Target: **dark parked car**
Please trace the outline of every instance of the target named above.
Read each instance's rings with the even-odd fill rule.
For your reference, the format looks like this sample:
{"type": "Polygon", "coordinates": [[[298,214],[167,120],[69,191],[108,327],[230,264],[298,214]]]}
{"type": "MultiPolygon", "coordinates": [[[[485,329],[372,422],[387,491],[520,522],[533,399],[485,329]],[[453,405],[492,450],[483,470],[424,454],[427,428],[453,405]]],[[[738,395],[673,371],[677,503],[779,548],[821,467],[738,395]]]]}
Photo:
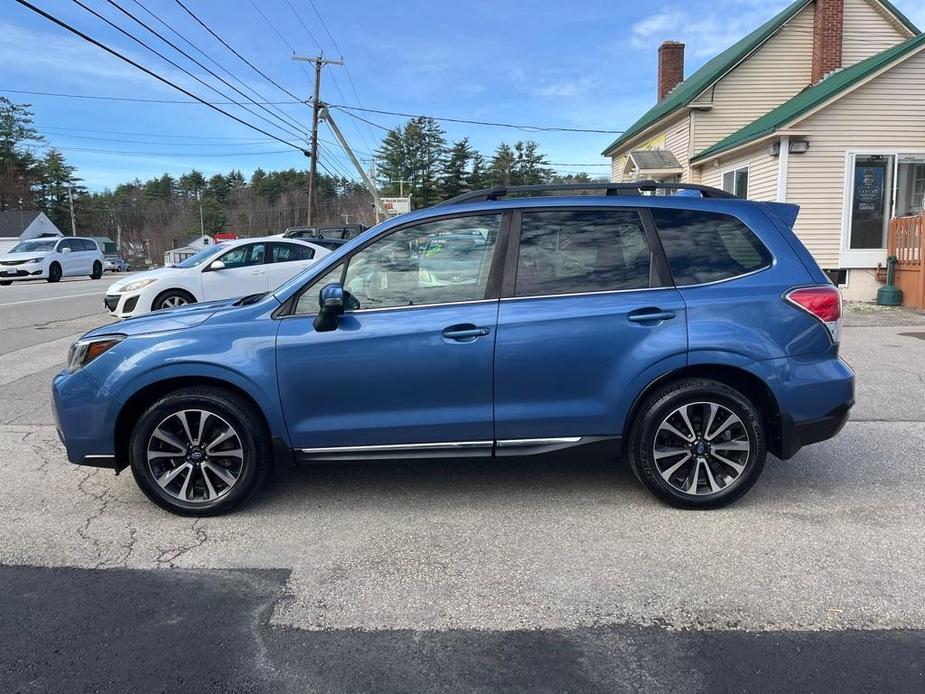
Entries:
{"type": "Polygon", "coordinates": [[[854,403],[854,373],[839,357],[841,306],[838,292],[791,229],[799,209],[794,205],[741,200],[714,188],[677,184],[636,183],[504,188],[465,194],[438,206],[387,220],[360,240],[346,244],[275,290],[247,297],[185,306],[99,327],[77,340],[53,386],[55,421],[71,462],[120,470],[128,466],[148,498],[176,514],[203,515],[223,513],[252,496],[275,461],[327,462],[364,459],[485,458],[565,453],[565,466],[582,454],[610,458],[624,454],[639,480],[657,497],[679,508],[723,507],[745,494],[759,478],[768,452],[786,460],[802,447],[837,435],[854,403]],[[605,196],[523,197],[533,192],[568,191],[603,189],[605,196]],[[700,197],[647,194],[676,188],[695,192],[700,197]],[[481,244],[465,231],[488,229],[481,244]]]}
{"type": "Polygon", "coordinates": [[[366,231],[368,228],[361,224],[345,224],[343,225],[311,226],[297,226],[287,228],[283,235],[285,238],[297,238],[314,239],[321,238],[351,240],[366,231]]]}

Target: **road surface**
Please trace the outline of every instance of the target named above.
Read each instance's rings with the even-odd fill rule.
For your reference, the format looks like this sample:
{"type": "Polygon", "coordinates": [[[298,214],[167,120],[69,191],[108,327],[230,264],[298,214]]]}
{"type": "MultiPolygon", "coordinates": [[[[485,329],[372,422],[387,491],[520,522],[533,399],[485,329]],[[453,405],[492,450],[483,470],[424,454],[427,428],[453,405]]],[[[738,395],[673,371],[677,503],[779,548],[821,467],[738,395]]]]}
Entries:
{"type": "Polygon", "coordinates": [[[925,688],[925,464],[925,317],[902,311],[852,310],[842,352],[858,371],[858,404],[844,432],[834,441],[807,448],[787,463],[769,459],[763,478],[739,504],[716,512],[683,512],[664,507],[642,490],[624,466],[605,460],[561,465],[536,461],[347,464],[282,470],[260,495],[232,516],[193,521],[168,515],[145,500],[130,476],[69,465],[53,430],[47,391],[72,337],[107,320],[100,300],[108,281],[80,280],[0,289],[0,560],[0,690],[413,691],[425,690],[642,691],[786,690],[921,691],[925,688]]]}

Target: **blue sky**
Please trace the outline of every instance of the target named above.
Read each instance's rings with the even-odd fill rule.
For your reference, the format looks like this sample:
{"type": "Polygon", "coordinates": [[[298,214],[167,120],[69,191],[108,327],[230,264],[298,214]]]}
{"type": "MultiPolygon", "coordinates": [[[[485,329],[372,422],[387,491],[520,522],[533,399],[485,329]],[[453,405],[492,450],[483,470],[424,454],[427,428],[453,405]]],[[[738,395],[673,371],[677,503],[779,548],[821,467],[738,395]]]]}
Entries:
{"type": "MultiPolygon", "coordinates": [[[[253,0],[283,37],[279,36],[248,0],[183,0],[205,23],[271,78],[301,98],[308,97],[312,86],[301,65],[290,60],[290,45],[303,54],[343,55],[348,67],[326,67],[321,97],[328,102],[403,112],[522,124],[616,130],[626,127],[655,101],[656,46],[665,38],[687,43],[687,74],[785,6],[787,0],[719,0],[658,3],[588,0],[579,3],[482,1],[450,3],[412,0],[401,2],[313,0],[324,25],[308,0],[253,0]]],[[[62,148],[90,189],[98,190],[124,180],[199,169],[208,175],[237,168],[248,174],[257,166],[269,169],[307,166],[307,160],[297,152],[277,154],[287,148],[201,105],[123,102],[0,93],[15,101],[32,103],[36,124],[50,143],[62,148]],[[102,153],[84,150],[113,150],[143,154],[102,153]]],[[[9,0],[0,18],[0,88],[149,99],[182,99],[186,97],[9,0]]],[[[517,130],[443,123],[448,140],[466,137],[488,156],[500,140],[535,139],[559,171],[607,173],[600,152],[615,136],[604,134],[527,133],[517,130]]],[[[36,5],[210,101],[222,98],[68,0],[33,0],[36,5]]],[[[269,101],[292,100],[232,55],[171,0],[139,0],[146,7],[269,101]]],[[[82,1],[236,99],[240,98],[102,0],[82,1]]],[[[338,123],[361,158],[367,159],[384,131],[337,112],[338,123]]],[[[333,171],[350,171],[350,165],[322,124],[326,166],[333,171]]],[[[118,3],[232,81],[153,19],[132,0],[118,3]]],[[[925,4],[919,0],[893,0],[918,26],[925,26],[925,4]]],[[[295,122],[308,124],[310,109],[299,104],[279,106],[295,122]]],[[[232,105],[223,107],[287,139],[296,140],[232,105]]],[[[368,120],[391,128],[403,118],[367,113],[368,120]]]]}

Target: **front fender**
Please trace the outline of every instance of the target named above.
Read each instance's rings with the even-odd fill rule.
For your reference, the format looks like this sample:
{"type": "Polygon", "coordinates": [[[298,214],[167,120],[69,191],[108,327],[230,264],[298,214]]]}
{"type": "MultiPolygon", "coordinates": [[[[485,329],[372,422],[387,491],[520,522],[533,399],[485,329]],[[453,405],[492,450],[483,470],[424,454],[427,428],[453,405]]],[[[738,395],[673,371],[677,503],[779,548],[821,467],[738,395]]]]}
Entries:
{"type": "Polygon", "coordinates": [[[125,403],[142,390],[157,383],[169,380],[208,379],[226,383],[241,390],[254,400],[266,419],[272,435],[288,443],[289,439],[280,404],[275,363],[275,332],[278,326],[275,321],[255,321],[240,323],[230,323],[185,330],[169,335],[160,334],[132,336],[90,364],[87,369],[114,398],[110,406],[113,422],[125,403]]]}

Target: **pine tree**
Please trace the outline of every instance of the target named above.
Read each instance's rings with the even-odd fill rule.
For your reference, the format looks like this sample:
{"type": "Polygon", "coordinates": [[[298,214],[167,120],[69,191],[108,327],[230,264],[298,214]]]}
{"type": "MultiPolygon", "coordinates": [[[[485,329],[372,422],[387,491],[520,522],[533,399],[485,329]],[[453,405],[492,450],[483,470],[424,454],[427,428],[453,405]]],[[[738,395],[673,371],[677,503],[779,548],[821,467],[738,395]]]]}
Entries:
{"type": "Polygon", "coordinates": [[[471,167],[468,176],[467,182],[469,190],[479,190],[489,187],[490,184],[484,156],[478,152],[474,152],[471,157],[471,167]]]}
{"type": "Polygon", "coordinates": [[[40,202],[34,199],[33,192],[39,181],[41,174],[38,163],[31,153],[22,149],[23,144],[35,144],[45,141],[32,125],[31,105],[14,103],[7,98],[0,96],[0,210],[9,209],[20,205],[29,208],[40,202]]]}
{"type": "Polygon", "coordinates": [[[70,210],[69,191],[78,196],[83,192],[83,188],[76,185],[79,180],[75,174],[75,168],[66,162],[62,153],[55,149],[49,149],[39,164],[40,176],[40,193],[42,209],[56,226],[62,231],[70,229],[70,210]]]}
{"type": "Polygon", "coordinates": [[[496,150],[489,165],[488,180],[491,185],[512,185],[515,179],[515,173],[516,157],[514,152],[508,144],[502,142],[496,150]]]}
{"type": "Polygon", "coordinates": [[[534,185],[546,182],[553,175],[553,170],[549,167],[545,156],[538,151],[538,144],[533,141],[520,141],[515,144],[514,178],[517,185],[534,185]]]}
{"type": "Polygon", "coordinates": [[[429,206],[439,200],[440,188],[440,177],[446,155],[446,142],[442,130],[434,119],[423,117],[411,119],[403,126],[390,130],[375,154],[379,170],[379,175],[388,192],[395,193],[398,184],[388,184],[389,181],[408,180],[412,181],[410,189],[415,207],[429,206]]]}
{"type": "Polygon", "coordinates": [[[467,189],[469,184],[469,177],[468,164],[474,153],[470,147],[468,138],[463,138],[462,140],[455,142],[449,151],[443,170],[441,178],[441,196],[445,199],[453,197],[467,189]]]}

